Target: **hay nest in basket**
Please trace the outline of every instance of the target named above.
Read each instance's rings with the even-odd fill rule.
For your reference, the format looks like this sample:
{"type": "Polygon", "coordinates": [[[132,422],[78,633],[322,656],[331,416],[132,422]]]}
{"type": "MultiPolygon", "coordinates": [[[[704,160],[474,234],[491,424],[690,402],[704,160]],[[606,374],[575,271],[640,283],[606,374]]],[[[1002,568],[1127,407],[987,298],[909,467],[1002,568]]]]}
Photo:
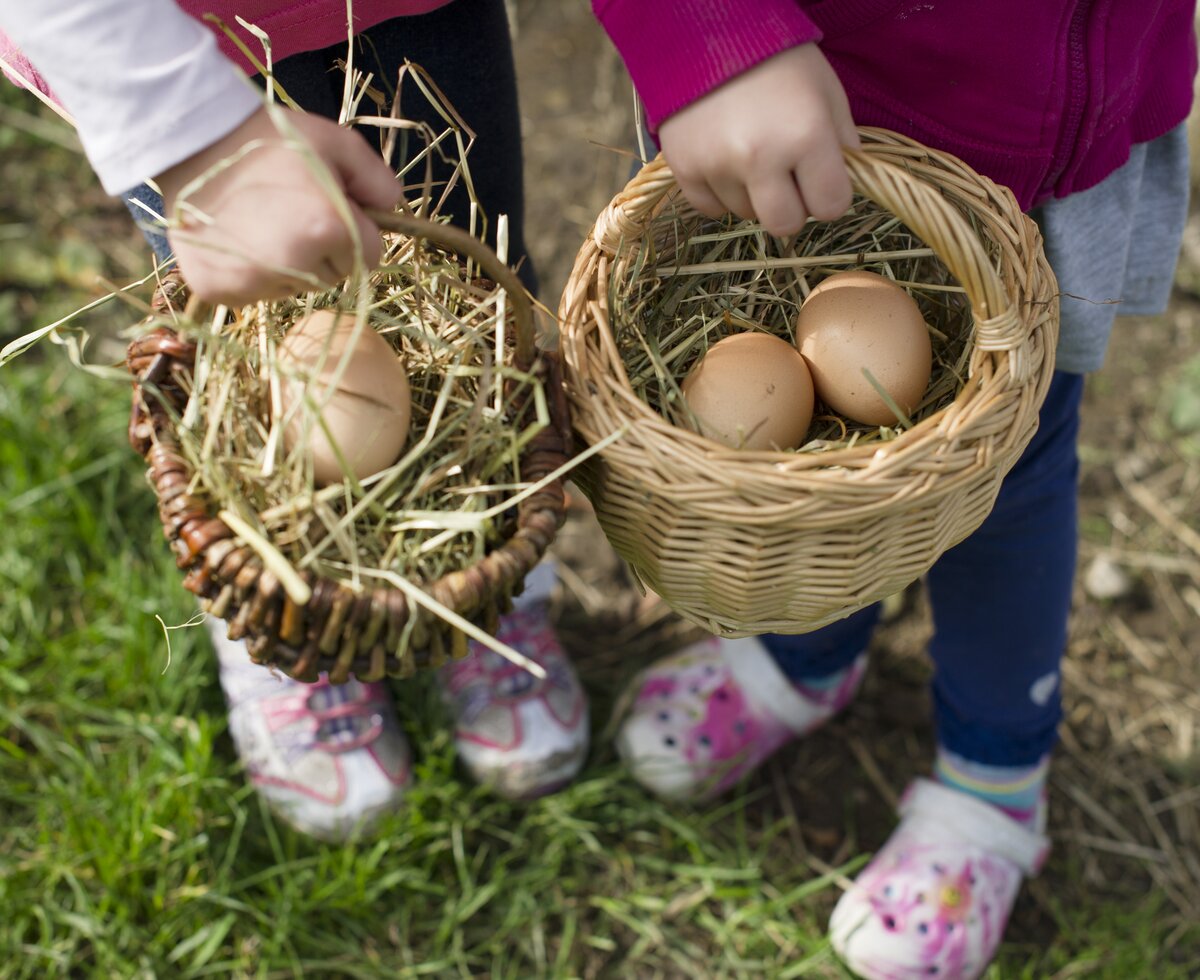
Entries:
{"type": "Polygon", "coordinates": [[[797,452],[814,453],[892,439],[952,400],[965,383],[972,311],[964,291],[941,260],[903,221],[859,195],[838,222],[812,222],[788,240],[771,236],[755,223],[727,217],[718,221],[696,212],[677,194],[667,199],[648,224],[638,262],[609,297],[609,323],[633,393],[674,424],[695,432],[700,429],[680,391],[681,381],[710,347],[725,337],[745,331],[764,331],[794,343],[798,310],[813,288],[829,275],[851,269],[876,272],[900,284],[917,302],[930,334],[934,365],[924,398],[911,414],[892,404],[896,421],[884,426],[860,424],[818,403],[807,439],[797,452]]]}

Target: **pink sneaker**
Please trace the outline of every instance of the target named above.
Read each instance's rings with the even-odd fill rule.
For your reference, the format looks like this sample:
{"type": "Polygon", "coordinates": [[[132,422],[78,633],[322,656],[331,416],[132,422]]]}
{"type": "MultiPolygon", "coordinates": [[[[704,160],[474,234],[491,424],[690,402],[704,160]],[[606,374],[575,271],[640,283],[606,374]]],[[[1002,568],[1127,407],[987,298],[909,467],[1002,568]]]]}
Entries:
{"type": "Polygon", "coordinates": [[[627,693],[633,704],[618,733],[615,744],[637,781],[664,798],[700,800],[716,796],[747,776],[782,745],[819,727],[851,701],[866,669],[866,654],[861,654],[838,684],[826,690],[809,689],[788,681],[764,647],[757,640],[711,638],[662,659],[638,677],[627,693]]]}
{"type": "Polygon", "coordinates": [[[220,681],[229,705],[229,731],[252,784],[273,810],[298,830],[321,839],[341,841],[367,829],[378,817],[399,807],[412,777],[408,741],[399,729],[391,699],[382,684],[353,681],[334,686],[323,678],[315,684],[304,684],[251,662],[243,644],[226,638],[223,623],[209,617],[208,624],[220,665],[220,681]]]}
{"type": "Polygon", "coordinates": [[[866,980],[975,980],[986,970],[996,953],[1023,876],[1037,873],[1050,849],[1046,837],[1017,823],[991,804],[931,781],[918,779],[900,802],[901,824],[835,907],[829,926],[832,946],[849,967],[866,980]]]}
{"type": "Polygon", "coordinates": [[[468,656],[443,667],[440,674],[444,698],[454,719],[456,748],[463,763],[474,779],[510,799],[528,799],[547,794],[569,783],[581,769],[588,750],[589,713],[584,691],[548,620],[543,605],[530,604],[503,617],[497,638],[546,669],[547,678],[539,679],[489,649],[472,642],[468,656]]]}

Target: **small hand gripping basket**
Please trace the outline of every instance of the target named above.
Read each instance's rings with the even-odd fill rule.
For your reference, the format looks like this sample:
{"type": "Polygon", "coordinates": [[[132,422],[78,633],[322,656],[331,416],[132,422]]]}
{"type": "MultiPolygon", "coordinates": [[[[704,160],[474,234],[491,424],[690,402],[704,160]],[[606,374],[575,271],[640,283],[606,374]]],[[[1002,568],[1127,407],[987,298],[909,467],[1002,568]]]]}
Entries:
{"type": "MultiPolygon", "coordinates": [[[[126,364],[134,379],[130,442],[149,464],[148,479],[157,495],[163,530],[174,549],[185,587],[200,597],[205,610],[227,620],[230,638],[246,638],[251,659],[276,666],[297,679],[312,681],[324,670],[335,684],[352,674],[363,680],[408,675],[467,652],[467,635],[406,591],[365,575],[339,577],[302,568],[294,573],[302,588],[298,598],[264,555],[274,544],[254,546],[230,518],[184,443],[181,420],[204,367],[197,358],[194,318],[178,317],[187,288],[173,272],[158,289],[148,330],[129,345],[126,364]],[[172,327],[180,319],[194,323],[192,338],[172,327]]],[[[380,227],[434,252],[459,270],[469,258],[485,275],[463,274],[464,303],[472,310],[495,304],[502,289],[508,305],[482,321],[494,332],[507,320],[515,326],[499,344],[476,329],[461,332],[484,351],[491,346],[511,359],[512,375],[504,379],[505,425],[536,432],[519,448],[519,480],[529,491],[502,510],[499,536],[478,559],[414,586],[451,614],[489,634],[551,542],[565,515],[565,496],[560,475],[570,454],[570,426],[557,357],[536,347],[531,304],[518,279],[480,241],[454,227],[408,215],[373,214],[380,227]],[[538,429],[535,418],[539,407],[550,423],[538,429]]],[[[467,376],[487,376],[488,366],[466,365],[467,376]]],[[[468,341],[436,339],[444,349],[468,341]]],[[[409,333],[422,336],[423,325],[414,323],[409,333]]],[[[277,509],[292,507],[294,502],[280,499],[277,509]]],[[[482,402],[482,383],[474,398],[482,402]]]]}
{"type": "Polygon", "coordinates": [[[578,255],[560,305],[561,344],[574,431],[585,446],[611,441],[574,473],[610,541],[642,582],[687,619],[724,636],[808,632],[899,590],[923,575],[943,552],[978,528],[992,508],[1002,479],[1032,437],[1051,376],[1058,329],[1057,284],[1042,251],[1040,233],[1009,194],[956,159],[884,130],[862,129],[863,149],[845,153],[856,201],[847,217],[831,223],[810,223],[794,243],[779,242],[748,223],[713,222],[688,210],[662,158],[642,168],[599,217],[578,255]],[[748,325],[789,338],[799,301],[823,275],[845,268],[877,269],[908,287],[932,326],[942,376],[908,426],[815,441],[795,452],[741,452],[721,446],[670,420],[667,412],[696,353],[670,360],[682,345],[678,323],[697,308],[709,341],[748,325]],[[705,271],[732,269],[718,287],[699,285],[705,271]],[[738,261],[720,262],[727,242],[743,242],[738,261]],[[842,233],[834,254],[824,253],[832,233],[842,233]],[[759,301],[767,293],[785,298],[774,307],[759,301]],[[908,237],[897,248],[888,236],[901,232],[908,237]]]}

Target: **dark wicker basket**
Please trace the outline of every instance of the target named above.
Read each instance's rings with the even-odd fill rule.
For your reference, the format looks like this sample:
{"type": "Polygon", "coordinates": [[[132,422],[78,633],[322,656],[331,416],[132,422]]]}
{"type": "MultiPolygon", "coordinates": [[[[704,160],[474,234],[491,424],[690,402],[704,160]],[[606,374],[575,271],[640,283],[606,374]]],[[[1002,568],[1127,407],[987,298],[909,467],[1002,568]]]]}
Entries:
{"type": "MultiPolygon", "coordinates": [[[[198,348],[165,324],[187,299],[186,284],[172,272],[156,290],[149,330],[129,345],[126,364],[134,379],[129,441],[149,466],[148,478],[157,495],[163,530],[175,552],[185,588],[199,596],[204,610],[227,621],[230,639],[246,639],[251,660],[276,666],[296,679],[313,682],[322,671],[336,684],[353,675],[363,680],[410,675],[418,669],[435,667],[467,651],[467,635],[390,586],[359,590],[306,569],[298,573],[312,594],[305,604],[295,603],[259,555],[219,517],[213,499],[193,489],[195,473],[182,452],[174,427],[186,400],[198,348]]],[[[508,296],[517,342],[509,347],[514,366],[537,377],[545,389],[552,423],[531,440],[520,456],[522,480],[534,484],[563,467],[570,455],[571,430],[557,356],[536,347],[530,300],[515,275],[480,241],[454,227],[396,214],[373,216],[385,230],[430,241],[456,257],[472,259],[508,296]]],[[[475,564],[419,586],[437,602],[490,632],[551,542],[566,516],[563,480],[557,477],[520,502],[506,540],[475,564]]],[[[517,411],[522,418],[533,409],[530,398],[517,411]]]]}

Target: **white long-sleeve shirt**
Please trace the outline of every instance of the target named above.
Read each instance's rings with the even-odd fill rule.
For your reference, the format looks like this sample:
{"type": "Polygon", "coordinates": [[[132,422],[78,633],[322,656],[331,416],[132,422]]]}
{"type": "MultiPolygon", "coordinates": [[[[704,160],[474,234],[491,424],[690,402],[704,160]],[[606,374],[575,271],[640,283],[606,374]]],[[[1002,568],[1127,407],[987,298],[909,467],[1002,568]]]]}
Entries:
{"type": "Polygon", "coordinates": [[[85,152],[107,193],[119,194],[181,162],[233,130],[263,103],[254,86],[219,50],[212,32],[169,0],[0,0],[0,27],[37,69],[66,109],[74,116],[85,152]]]}

